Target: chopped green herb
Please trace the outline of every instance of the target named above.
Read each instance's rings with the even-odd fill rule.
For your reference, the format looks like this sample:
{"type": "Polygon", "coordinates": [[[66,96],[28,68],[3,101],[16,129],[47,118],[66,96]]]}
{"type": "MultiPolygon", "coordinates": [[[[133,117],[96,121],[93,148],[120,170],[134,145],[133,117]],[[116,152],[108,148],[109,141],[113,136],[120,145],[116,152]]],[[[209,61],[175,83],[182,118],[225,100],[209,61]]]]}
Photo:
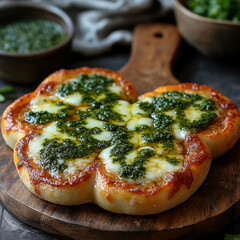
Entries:
{"type": "Polygon", "coordinates": [[[0,25],[0,50],[11,52],[15,52],[25,54],[38,51],[52,47],[60,43],[66,39],[67,35],[63,28],[58,24],[52,21],[44,19],[36,18],[26,19],[11,22],[0,25]]]}
{"type": "Polygon", "coordinates": [[[124,160],[125,160],[126,155],[131,151],[133,150],[134,146],[133,144],[126,140],[122,140],[118,141],[116,145],[115,145],[111,151],[111,156],[114,156],[113,161],[114,162],[118,162],[124,160]]]}
{"type": "Polygon", "coordinates": [[[94,107],[98,107],[102,104],[106,103],[110,103],[113,101],[120,99],[120,96],[110,91],[109,88],[114,82],[113,79],[108,78],[101,75],[96,74],[88,75],[84,74],[80,74],[76,80],[71,82],[67,84],[61,84],[61,86],[58,90],[58,94],[59,93],[61,97],[64,97],[72,94],[76,92],[80,93],[83,96],[82,101],[89,104],[94,107]],[[105,96],[100,100],[96,100],[102,93],[105,96]]]}
{"type": "Polygon", "coordinates": [[[122,114],[118,113],[117,112],[113,110],[114,106],[118,103],[114,102],[116,103],[110,103],[102,105],[100,107],[98,111],[95,111],[95,114],[93,114],[98,120],[107,121],[123,121],[123,119],[122,114]]]}
{"type": "Polygon", "coordinates": [[[202,111],[213,111],[217,109],[217,108],[214,101],[211,99],[204,99],[201,103],[197,104],[194,104],[194,106],[198,109],[202,111]]]}
{"type": "Polygon", "coordinates": [[[62,171],[67,168],[66,161],[68,160],[77,158],[81,158],[89,156],[94,150],[94,148],[93,148],[87,144],[83,143],[76,143],[69,139],[64,139],[62,142],[61,140],[57,138],[52,138],[54,139],[45,139],[42,145],[43,147],[40,151],[40,160],[43,167],[45,169],[51,170],[56,172],[61,171],[62,171]]]}
{"type": "Polygon", "coordinates": [[[150,130],[150,127],[148,125],[144,124],[142,125],[140,125],[135,128],[135,131],[141,131],[150,130]]]}
{"type": "Polygon", "coordinates": [[[63,120],[67,118],[69,115],[69,111],[65,109],[62,109],[58,112],[60,113],[50,113],[47,111],[42,111],[36,112],[29,110],[31,111],[26,112],[25,116],[25,120],[30,123],[33,124],[38,124],[36,123],[43,124],[44,124],[59,120],[63,120]]]}
{"type": "Polygon", "coordinates": [[[173,124],[176,122],[172,119],[173,118],[165,114],[160,112],[161,111],[154,111],[151,115],[151,116],[154,120],[153,125],[154,123],[154,128],[160,129],[163,130],[170,131],[171,129],[172,124],[173,124]]]}
{"type": "Polygon", "coordinates": [[[147,160],[151,157],[155,155],[153,150],[147,149],[141,149],[138,153],[136,158],[135,158],[131,164],[126,164],[126,162],[122,162],[121,166],[122,166],[121,170],[120,171],[120,176],[124,178],[133,179],[133,180],[140,179],[144,177],[146,172],[146,167],[144,166],[147,160]]]}
{"type": "Polygon", "coordinates": [[[177,165],[181,162],[175,157],[170,157],[166,156],[166,161],[173,165],[177,165]]]}
{"type": "Polygon", "coordinates": [[[103,125],[103,128],[108,131],[115,131],[118,127],[118,125],[110,123],[107,123],[103,125]]]}
{"type": "Polygon", "coordinates": [[[156,130],[152,132],[141,134],[141,135],[143,138],[145,142],[152,143],[164,142],[166,141],[173,140],[173,134],[168,132],[162,132],[158,130],[156,130]]]}
{"type": "Polygon", "coordinates": [[[157,110],[163,112],[174,110],[183,110],[187,108],[187,107],[191,105],[192,101],[185,100],[173,98],[153,97],[153,102],[155,110],[157,110]]]}
{"type": "Polygon", "coordinates": [[[184,113],[182,112],[183,113],[178,113],[177,118],[178,121],[182,129],[187,130],[192,130],[197,131],[195,130],[206,128],[217,116],[218,115],[214,112],[204,112],[201,114],[201,118],[197,120],[195,120],[191,122],[187,119],[184,113]]]}
{"type": "Polygon", "coordinates": [[[240,234],[225,234],[224,240],[240,240],[240,234]]]}
{"type": "Polygon", "coordinates": [[[152,114],[150,113],[152,112],[154,108],[153,109],[153,104],[148,102],[138,102],[138,105],[140,109],[144,111],[148,114],[152,114]]]}
{"type": "Polygon", "coordinates": [[[191,94],[183,92],[175,91],[169,91],[164,93],[163,92],[163,96],[167,98],[169,97],[174,98],[183,99],[193,101],[197,101],[203,98],[198,94],[196,93],[191,94]]]}
{"type": "Polygon", "coordinates": [[[0,89],[0,94],[4,94],[13,92],[13,88],[10,86],[0,89]]]}
{"type": "Polygon", "coordinates": [[[240,21],[240,1],[238,0],[188,0],[187,3],[188,8],[193,12],[199,15],[210,18],[221,20],[227,20],[236,21],[234,22],[240,21]]]}
{"type": "Polygon", "coordinates": [[[161,143],[163,146],[165,151],[169,151],[173,150],[173,140],[174,138],[172,133],[166,132],[162,132],[158,130],[155,130],[148,133],[141,134],[141,135],[145,142],[150,143],[161,143]]]}
{"type": "Polygon", "coordinates": [[[78,110],[77,113],[78,114],[80,119],[83,120],[87,119],[88,117],[97,119],[103,121],[109,122],[110,121],[123,121],[123,115],[119,113],[114,110],[114,106],[117,105],[117,102],[111,102],[113,103],[108,103],[100,105],[99,109],[94,108],[90,108],[85,111],[82,111],[78,110]]]}

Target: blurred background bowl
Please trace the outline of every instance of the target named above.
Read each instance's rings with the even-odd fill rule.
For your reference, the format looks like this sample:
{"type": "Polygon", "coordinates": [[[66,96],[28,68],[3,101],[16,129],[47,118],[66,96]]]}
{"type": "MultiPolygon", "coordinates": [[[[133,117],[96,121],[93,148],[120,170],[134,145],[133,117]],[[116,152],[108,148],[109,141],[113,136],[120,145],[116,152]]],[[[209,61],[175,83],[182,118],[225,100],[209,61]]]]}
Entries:
{"type": "Polygon", "coordinates": [[[71,20],[68,15],[58,8],[47,4],[38,4],[23,2],[19,3],[15,2],[2,2],[0,5],[0,23],[2,24],[18,20],[29,18],[40,18],[49,20],[58,23],[65,31],[67,35],[66,39],[60,43],[52,47],[36,52],[24,54],[4,51],[0,50],[0,77],[13,82],[18,82],[25,83],[34,82],[42,80],[52,72],[66,66],[70,58],[72,37],[74,33],[74,28],[71,20]]]}
{"type": "Polygon", "coordinates": [[[212,57],[219,57],[240,56],[240,22],[234,22],[227,20],[217,20],[205,17],[203,17],[192,12],[186,7],[187,0],[174,0],[174,10],[178,28],[181,34],[186,41],[193,46],[203,54],[212,57]]]}

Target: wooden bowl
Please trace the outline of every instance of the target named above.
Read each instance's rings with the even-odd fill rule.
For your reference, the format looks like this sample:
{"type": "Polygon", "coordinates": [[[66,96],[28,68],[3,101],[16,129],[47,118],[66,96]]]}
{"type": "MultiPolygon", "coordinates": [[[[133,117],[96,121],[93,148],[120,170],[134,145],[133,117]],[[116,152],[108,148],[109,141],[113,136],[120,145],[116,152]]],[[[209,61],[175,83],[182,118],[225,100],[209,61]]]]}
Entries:
{"type": "Polygon", "coordinates": [[[56,7],[46,4],[22,3],[4,2],[0,4],[0,23],[6,23],[10,21],[26,18],[41,18],[56,22],[61,25],[67,34],[67,36],[65,40],[59,44],[41,51],[27,54],[22,54],[0,50],[0,77],[13,82],[29,83],[42,80],[52,72],[66,66],[70,57],[71,45],[74,29],[71,19],[63,11],[56,7]]]}
{"type": "Polygon", "coordinates": [[[181,34],[186,41],[193,46],[203,54],[208,56],[215,57],[224,57],[235,56],[240,55],[240,22],[234,22],[226,20],[217,20],[205,17],[200,16],[190,11],[186,6],[186,0],[174,0],[174,9],[175,15],[177,22],[178,28],[181,34]]]}

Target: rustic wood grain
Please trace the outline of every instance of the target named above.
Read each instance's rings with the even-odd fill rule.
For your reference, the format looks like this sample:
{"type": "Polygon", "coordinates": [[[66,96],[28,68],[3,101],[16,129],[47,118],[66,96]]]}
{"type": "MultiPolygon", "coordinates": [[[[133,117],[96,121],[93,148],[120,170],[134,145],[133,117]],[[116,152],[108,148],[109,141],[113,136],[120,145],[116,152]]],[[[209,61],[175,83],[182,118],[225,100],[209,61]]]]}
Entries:
{"type": "Polygon", "coordinates": [[[131,56],[129,61],[119,72],[134,84],[139,93],[140,94],[148,92],[153,90],[161,85],[173,84],[177,84],[180,82],[172,75],[172,68],[175,62],[176,56],[178,52],[179,47],[181,38],[175,26],[171,25],[163,24],[159,24],[145,24],[139,25],[135,28],[134,33],[134,40],[132,45],[132,49],[131,56]]]}
{"type": "MultiPolygon", "coordinates": [[[[0,198],[8,210],[22,221],[41,230],[61,236],[84,240],[101,240],[112,239],[116,240],[120,239],[143,240],[159,239],[163,240],[188,239],[192,239],[216,232],[224,226],[240,215],[240,206],[239,202],[240,196],[240,178],[239,174],[240,170],[240,142],[228,153],[218,159],[214,160],[207,179],[197,192],[187,201],[175,208],[160,214],[145,216],[137,216],[121,215],[108,212],[93,204],[86,204],[78,206],[68,207],[52,204],[42,200],[30,193],[28,189],[24,186],[19,178],[14,166],[12,150],[6,146],[1,134],[0,139],[0,198]]],[[[180,38],[175,27],[169,25],[155,24],[137,26],[135,33],[132,55],[130,61],[121,71],[131,81],[136,85],[137,89],[140,93],[153,90],[156,87],[162,84],[175,84],[178,82],[173,76],[171,72],[171,65],[180,41],[180,38]],[[162,35],[162,37],[155,39],[155,32],[162,35]]]]}

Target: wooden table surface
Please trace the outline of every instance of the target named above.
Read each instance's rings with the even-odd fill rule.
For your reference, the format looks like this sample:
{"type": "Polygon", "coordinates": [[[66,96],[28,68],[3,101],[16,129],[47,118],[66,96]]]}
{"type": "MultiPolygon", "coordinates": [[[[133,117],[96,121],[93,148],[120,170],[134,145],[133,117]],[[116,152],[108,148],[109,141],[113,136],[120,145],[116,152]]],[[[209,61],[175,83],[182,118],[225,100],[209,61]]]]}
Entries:
{"type": "MultiPolygon", "coordinates": [[[[194,82],[209,85],[217,89],[236,103],[240,107],[240,59],[224,60],[218,60],[210,59],[201,55],[193,49],[187,44],[183,42],[181,53],[176,64],[176,67],[174,72],[176,77],[182,82],[194,82]]],[[[0,203],[0,239],[5,240],[20,239],[47,240],[58,239],[58,238],[34,229],[20,222],[9,214],[0,203]]],[[[130,54],[130,48],[116,46],[112,51],[103,55],[95,57],[87,58],[75,53],[72,56],[72,60],[68,68],[75,68],[84,66],[95,67],[101,67],[108,68],[112,70],[118,70],[127,62],[130,54]]],[[[13,86],[14,92],[8,95],[6,102],[0,104],[0,114],[13,101],[22,95],[35,89],[38,83],[35,83],[31,85],[21,85],[9,83],[0,78],[0,88],[6,86],[13,86]]],[[[224,229],[214,237],[216,239],[224,239],[224,233],[240,233],[240,219],[239,219],[233,223],[225,229],[224,229]]],[[[213,239],[211,235],[208,239],[213,239]]]]}

